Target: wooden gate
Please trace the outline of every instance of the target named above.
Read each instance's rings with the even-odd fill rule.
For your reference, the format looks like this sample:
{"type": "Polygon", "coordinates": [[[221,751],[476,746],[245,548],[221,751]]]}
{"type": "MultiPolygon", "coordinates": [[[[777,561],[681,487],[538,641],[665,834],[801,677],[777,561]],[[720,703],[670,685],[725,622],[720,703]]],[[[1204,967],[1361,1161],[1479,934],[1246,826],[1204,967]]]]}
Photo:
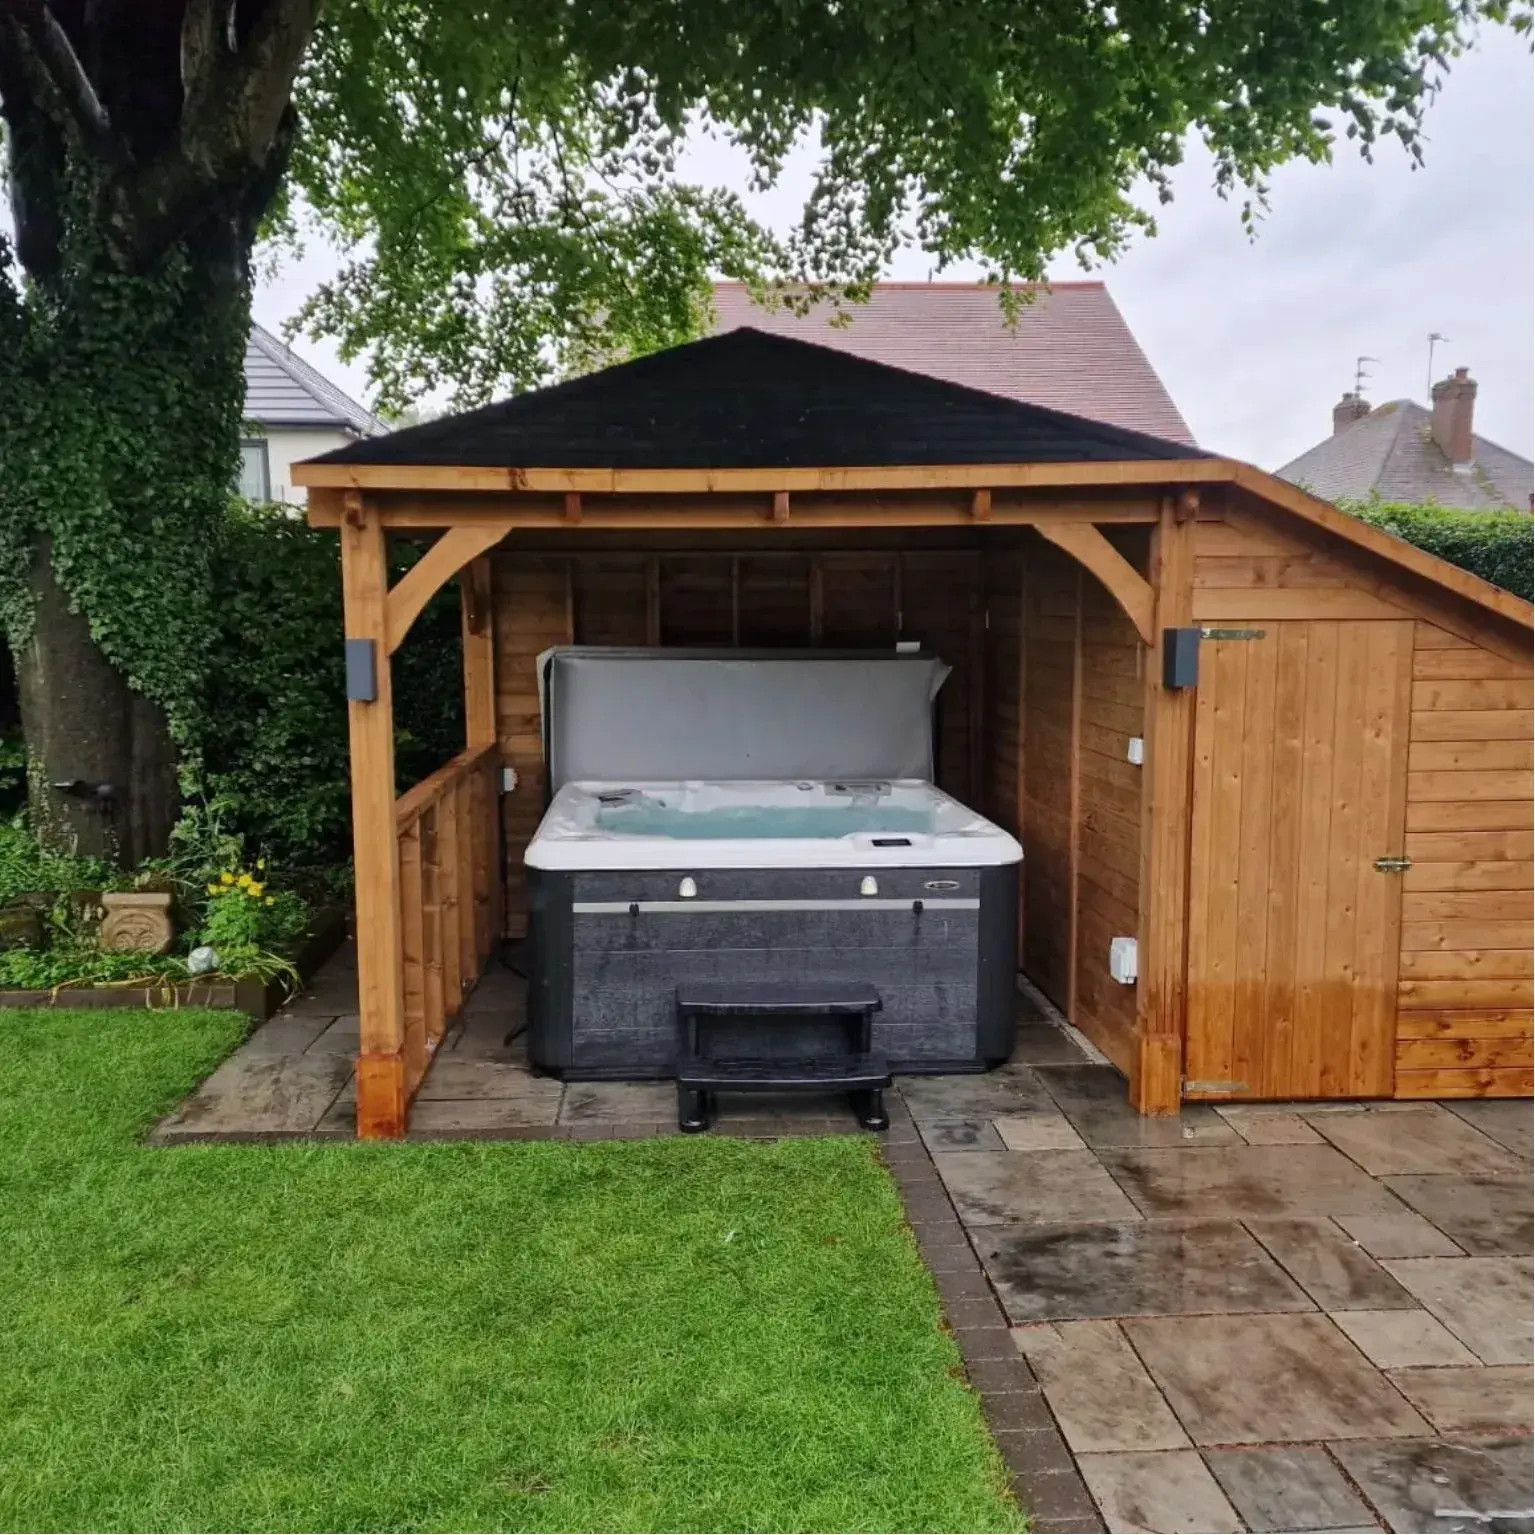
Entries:
{"type": "Polygon", "coordinates": [[[1202,649],[1194,753],[1185,1097],[1270,1099],[1389,1096],[1393,1093],[1401,874],[1377,870],[1376,860],[1403,854],[1413,635],[1411,621],[1310,621],[1267,621],[1259,637],[1205,640],[1202,649]]]}

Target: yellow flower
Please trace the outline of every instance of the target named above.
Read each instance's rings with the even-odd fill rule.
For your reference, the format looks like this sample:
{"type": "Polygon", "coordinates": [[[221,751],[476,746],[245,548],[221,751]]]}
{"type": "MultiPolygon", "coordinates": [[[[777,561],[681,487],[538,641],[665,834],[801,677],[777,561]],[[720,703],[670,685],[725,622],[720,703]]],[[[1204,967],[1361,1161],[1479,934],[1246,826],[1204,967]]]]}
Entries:
{"type": "Polygon", "coordinates": [[[266,906],[271,906],[275,904],[275,898],[271,897],[266,897],[265,902],[266,906]]]}
{"type": "Polygon", "coordinates": [[[227,871],[220,874],[220,883],[225,886],[230,886],[235,883],[233,874],[227,871]]]}
{"type": "Polygon", "coordinates": [[[253,883],[251,875],[247,872],[242,872],[237,879],[236,883],[239,887],[244,888],[249,886],[253,883]]]}
{"type": "Polygon", "coordinates": [[[206,886],[209,894],[216,895],[221,892],[222,886],[217,883],[210,883],[206,886]]]}
{"type": "Polygon", "coordinates": [[[263,858],[256,861],[256,869],[265,871],[266,866],[266,862],[263,858]]]}
{"type": "Polygon", "coordinates": [[[264,886],[261,882],[251,881],[247,888],[248,895],[253,898],[260,898],[264,891],[264,886]]]}

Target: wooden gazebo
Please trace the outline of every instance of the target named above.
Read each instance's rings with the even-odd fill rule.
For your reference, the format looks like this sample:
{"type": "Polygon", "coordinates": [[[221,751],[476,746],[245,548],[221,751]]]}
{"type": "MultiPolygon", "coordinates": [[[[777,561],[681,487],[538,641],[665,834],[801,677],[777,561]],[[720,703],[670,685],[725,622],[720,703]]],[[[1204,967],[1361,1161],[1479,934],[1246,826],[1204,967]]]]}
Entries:
{"type": "Polygon", "coordinates": [[[1023,969],[1122,1071],[1138,1110],[1165,1115],[1187,1100],[1509,1095],[1531,1092],[1531,606],[1252,467],[1144,436],[743,329],[468,413],[358,443],[295,468],[314,525],[338,528],[343,546],[362,1029],[357,1111],[362,1136],[399,1136],[436,1043],[501,936],[522,932],[520,855],[545,805],[535,656],[552,643],[867,646],[918,638],[952,665],[937,752],[939,784],[1015,833],[1023,844],[1023,969]],[[432,594],[456,576],[462,588],[467,749],[432,777],[396,797],[389,662],[432,594]],[[407,576],[387,586],[388,538],[430,542],[407,576]],[[1138,981],[1111,979],[1106,958],[1112,937],[1137,939],[1138,981]]]}

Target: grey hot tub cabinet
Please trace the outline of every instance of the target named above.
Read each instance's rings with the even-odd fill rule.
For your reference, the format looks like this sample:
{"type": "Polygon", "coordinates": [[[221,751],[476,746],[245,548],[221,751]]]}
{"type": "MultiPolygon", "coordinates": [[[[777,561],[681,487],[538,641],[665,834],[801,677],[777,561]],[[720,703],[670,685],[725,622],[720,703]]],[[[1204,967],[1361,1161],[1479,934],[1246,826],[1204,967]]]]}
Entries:
{"type": "MultiPolygon", "coordinates": [[[[868,869],[705,869],[692,872],[698,896],[678,899],[684,871],[527,871],[530,908],[529,1051],[534,1068],[574,1079],[665,1078],[675,1069],[675,992],[683,982],[861,981],[876,985],[884,1002],[874,1026],[873,1046],[899,1072],[980,1070],[1008,1059],[1013,1042],[1018,886],[1017,864],[975,868],[880,868],[877,898],[859,895],[868,869]]],[[[754,1034],[746,1048],[752,1054],[803,1052],[816,1046],[809,1024],[754,1034]]]]}

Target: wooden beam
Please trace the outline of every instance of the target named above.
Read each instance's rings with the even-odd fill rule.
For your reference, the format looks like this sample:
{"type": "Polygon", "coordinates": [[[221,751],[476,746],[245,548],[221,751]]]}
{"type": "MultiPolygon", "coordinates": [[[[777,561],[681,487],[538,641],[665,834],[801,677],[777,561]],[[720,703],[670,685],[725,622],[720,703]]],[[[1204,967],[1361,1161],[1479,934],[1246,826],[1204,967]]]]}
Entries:
{"type": "Polygon", "coordinates": [[[1040,463],[932,465],[814,466],[783,469],[655,469],[528,467],[298,463],[291,467],[292,483],[303,486],[388,490],[623,493],[690,492],[759,493],[901,489],[1154,485],[1165,486],[1232,481],[1239,466],[1233,461],[1216,458],[1040,463]]]}
{"type": "Polygon", "coordinates": [[[976,521],[989,521],[992,514],[992,491],[988,488],[979,488],[972,493],[970,513],[972,519],[976,521]]]}
{"type": "Polygon", "coordinates": [[[772,513],[772,521],[777,524],[787,524],[790,517],[790,496],[788,491],[778,491],[773,494],[772,513]]]}
{"type": "Polygon", "coordinates": [[[564,520],[571,524],[579,524],[582,519],[582,496],[576,492],[568,492],[564,498],[564,520]]]}
{"type": "Polygon", "coordinates": [[[1140,1114],[1165,1115],[1177,1114],[1182,1096],[1183,1049],[1187,1015],[1187,931],[1192,800],[1192,767],[1196,690],[1162,687],[1161,635],[1166,629],[1191,626],[1196,522],[1178,518],[1176,503],[1169,497],[1152,540],[1151,565],[1155,604],[1153,653],[1148,659],[1144,695],[1145,763],[1143,771],[1136,1053],[1130,1083],[1131,1101],[1140,1114]]]}
{"type": "Polygon", "coordinates": [[[1094,525],[1078,521],[1045,519],[1035,523],[1035,529],[1042,536],[1072,556],[1104,585],[1132,621],[1142,641],[1149,646],[1155,643],[1154,611],[1155,605],[1152,587],[1094,525]]]}
{"type": "MultiPolygon", "coordinates": [[[[642,495],[583,497],[582,523],[573,526],[564,515],[561,501],[537,497],[456,497],[444,493],[392,492],[380,497],[383,526],[401,532],[494,525],[515,530],[561,530],[576,536],[592,531],[643,533],[669,530],[697,532],[775,528],[758,499],[694,494],[650,498],[642,495]]],[[[814,530],[975,527],[968,495],[939,492],[929,501],[881,501],[873,495],[794,493],[790,527],[796,532],[814,530]]],[[[1062,522],[1075,516],[1098,525],[1155,525],[1158,516],[1153,499],[1139,498],[1129,501],[1086,498],[1031,500],[1022,492],[1006,497],[994,495],[987,527],[1028,527],[1043,521],[1062,522]]],[[[309,507],[308,521],[312,527],[339,527],[340,517],[331,502],[309,507]]]]}
{"type": "Polygon", "coordinates": [[[365,1139],[402,1137],[406,1122],[403,973],[399,859],[395,817],[395,778],[391,676],[386,639],[387,563],[385,534],[377,516],[363,507],[360,525],[343,524],[341,539],[345,634],[347,638],[371,640],[378,652],[376,699],[348,702],[361,1048],[357,1068],[358,1135],[365,1139]]]}
{"type": "Polygon", "coordinates": [[[386,648],[389,655],[396,651],[425,606],[441,587],[471,561],[499,543],[512,528],[512,520],[508,517],[500,521],[448,529],[386,596],[386,648]]]}
{"type": "Polygon", "coordinates": [[[495,643],[492,592],[492,574],[489,559],[482,555],[465,567],[459,576],[463,596],[462,613],[463,676],[465,704],[466,745],[470,750],[495,744],[497,740],[495,689],[495,643]]]}

